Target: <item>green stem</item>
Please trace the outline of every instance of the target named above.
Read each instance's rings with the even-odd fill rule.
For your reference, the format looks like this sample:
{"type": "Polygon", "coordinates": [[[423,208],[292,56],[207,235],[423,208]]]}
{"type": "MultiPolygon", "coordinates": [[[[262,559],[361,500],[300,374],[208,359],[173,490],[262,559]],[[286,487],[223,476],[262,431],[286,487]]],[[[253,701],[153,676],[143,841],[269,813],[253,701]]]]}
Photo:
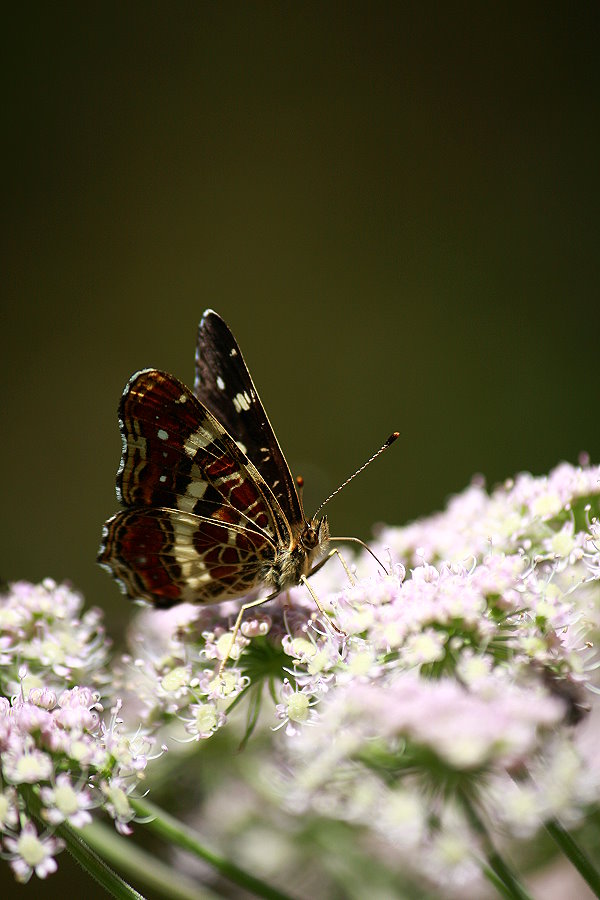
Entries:
{"type": "MultiPolygon", "coordinates": [[[[144,900],[144,896],[134,889],[110,868],[98,854],[81,838],[78,831],[65,823],[53,828],[54,833],[65,841],[68,850],[81,867],[109,893],[118,900],[144,900]]],[[[27,793],[27,801],[28,811],[46,827],[46,823],[41,816],[42,805],[36,791],[31,788],[27,793]]]]}
{"type": "Polygon", "coordinates": [[[99,854],[120,872],[127,873],[135,883],[146,885],[154,898],[158,894],[170,900],[216,900],[217,895],[207,888],[198,886],[192,879],[181,872],[177,872],[177,877],[173,878],[173,867],[135,844],[132,839],[118,834],[114,828],[103,823],[95,821],[82,829],[82,836],[99,854]]]}
{"type": "Polygon", "coordinates": [[[292,900],[291,896],[275,889],[223,857],[208,849],[193,830],[181,824],[177,819],[145,800],[134,799],[130,797],[130,802],[140,816],[151,819],[145,826],[172,844],[190,851],[209,864],[228,880],[244,888],[256,896],[268,900],[292,900]]]}
{"type": "Polygon", "coordinates": [[[546,829],[556,843],[585,880],[596,896],[600,898],[600,874],[593,865],[588,857],[567,831],[555,820],[546,824],[546,829]]]}
{"type": "Polygon", "coordinates": [[[470,798],[465,793],[461,791],[460,798],[467,817],[473,829],[480,837],[487,859],[487,864],[483,866],[484,873],[499,892],[509,900],[532,900],[531,896],[521,884],[516,875],[502,857],[494,846],[486,828],[470,798]]]}
{"type": "Polygon", "coordinates": [[[71,854],[83,869],[103,887],[106,891],[119,900],[144,900],[144,896],[133,888],[111,869],[101,857],[69,826],[63,824],[57,828],[56,833],[64,839],[71,854]]]}

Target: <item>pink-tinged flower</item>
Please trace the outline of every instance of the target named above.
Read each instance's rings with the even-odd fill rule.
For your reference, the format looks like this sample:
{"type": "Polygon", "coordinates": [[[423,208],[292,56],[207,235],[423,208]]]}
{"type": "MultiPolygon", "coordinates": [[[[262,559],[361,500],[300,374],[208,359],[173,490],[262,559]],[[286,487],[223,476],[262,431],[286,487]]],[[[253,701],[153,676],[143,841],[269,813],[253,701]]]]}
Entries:
{"type": "Polygon", "coordinates": [[[54,857],[64,846],[62,841],[50,835],[39,836],[32,822],[26,822],[22,828],[19,836],[15,838],[5,837],[4,842],[12,868],[19,882],[26,883],[34,872],[38,877],[43,879],[57,870],[57,865],[54,857]]]}
{"type": "Polygon", "coordinates": [[[218,627],[211,631],[207,631],[203,633],[204,642],[203,655],[208,659],[221,661],[227,658],[235,662],[239,658],[245,647],[248,646],[249,640],[240,629],[237,634],[233,643],[231,641],[233,634],[231,630],[218,627]]]}
{"type": "Polygon", "coordinates": [[[291,736],[299,733],[301,726],[312,724],[316,719],[312,708],[315,703],[311,690],[306,688],[298,689],[293,687],[286,678],[282,685],[280,693],[283,702],[277,704],[275,712],[276,716],[281,722],[277,729],[285,727],[286,735],[291,736]]]}
{"type": "Polygon", "coordinates": [[[254,611],[253,615],[249,615],[247,620],[242,621],[241,630],[244,637],[251,638],[262,636],[266,636],[269,632],[272,625],[272,618],[264,613],[254,611]]]}
{"type": "Polygon", "coordinates": [[[200,675],[198,679],[197,688],[198,693],[204,695],[204,698],[210,701],[217,701],[226,700],[230,702],[246,687],[250,684],[249,678],[242,674],[241,670],[237,668],[228,668],[221,675],[217,675],[216,670],[204,670],[200,675]]]}
{"type": "Polygon", "coordinates": [[[429,831],[423,843],[417,865],[426,881],[441,890],[444,896],[459,898],[466,896],[479,896],[483,893],[480,862],[481,850],[477,837],[470,830],[462,812],[454,803],[447,803],[442,810],[438,827],[429,831]]]}
{"type": "Polygon", "coordinates": [[[35,748],[30,742],[26,741],[18,748],[12,748],[4,753],[2,757],[2,769],[5,780],[13,784],[33,784],[50,779],[54,768],[51,756],[35,748]]]}
{"type": "Polygon", "coordinates": [[[205,739],[210,737],[226,722],[226,717],[222,711],[219,711],[216,704],[211,702],[191,704],[188,709],[189,715],[187,716],[182,715],[181,720],[185,725],[186,732],[191,736],[189,740],[196,740],[205,739]]]}
{"type": "Polygon", "coordinates": [[[484,690],[486,683],[488,683],[494,662],[492,657],[483,652],[475,653],[471,648],[467,648],[461,653],[456,666],[456,674],[460,682],[470,688],[476,691],[477,689],[484,690]]]}
{"type": "Polygon", "coordinates": [[[42,787],[40,791],[40,798],[44,806],[43,815],[45,820],[51,824],[56,825],[66,821],[74,827],[80,828],[91,822],[91,814],[87,811],[95,805],[89,790],[81,786],[73,786],[71,778],[65,773],[58,775],[53,787],[42,787]]]}
{"type": "Polygon", "coordinates": [[[56,687],[64,685],[66,678],[81,681],[90,680],[106,662],[109,645],[100,621],[100,613],[94,609],[82,614],[83,598],[66,585],[58,585],[51,579],[46,579],[40,584],[36,585],[25,582],[14,583],[0,599],[0,621],[2,665],[10,668],[5,675],[11,693],[15,693],[18,687],[10,670],[23,661],[27,662],[28,676],[23,685],[25,697],[31,688],[39,688],[38,674],[44,672],[48,683],[51,677],[56,687]]]}
{"type": "Polygon", "coordinates": [[[463,493],[451,498],[445,511],[402,528],[380,529],[379,538],[382,545],[391,547],[397,555],[415,564],[443,560],[455,562],[464,562],[471,558],[480,558],[492,551],[514,552],[520,545],[538,537],[536,529],[551,522],[580,498],[600,494],[600,466],[575,467],[563,462],[546,477],[535,477],[525,472],[488,495],[478,479],[463,493]]]}
{"type": "Polygon", "coordinates": [[[380,789],[377,805],[371,810],[370,820],[373,824],[374,830],[385,840],[397,848],[411,850],[416,849],[425,836],[427,829],[427,819],[429,814],[428,805],[423,794],[414,788],[398,786],[388,791],[380,789]]]}
{"type": "Polygon", "coordinates": [[[15,829],[19,822],[18,799],[17,791],[10,787],[0,792],[0,832],[11,831],[15,829]]]}
{"type": "Polygon", "coordinates": [[[128,835],[132,833],[132,829],[129,824],[135,817],[135,812],[129,803],[128,794],[131,790],[133,786],[128,786],[125,781],[119,778],[114,778],[109,781],[104,779],[99,786],[104,798],[103,807],[114,820],[117,831],[124,835],[128,835]]]}
{"type": "Polygon", "coordinates": [[[418,747],[426,747],[453,768],[466,770],[493,763],[510,766],[535,749],[540,731],[558,724],[564,717],[564,703],[540,690],[531,690],[491,680],[484,691],[473,694],[451,679],[432,682],[406,675],[387,685],[360,685],[346,698],[354,721],[359,709],[365,734],[379,735],[385,739],[405,738],[418,747]]]}
{"type": "Polygon", "coordinates": [[[426,628],[419,633],[410,635],[404,643],[402,653],[403,661],[407,667],[424,665],[442,660],[446,652],[447,634],[432,628],[426,628]]]}
{"type": "Polygon", "coordinates": [[[43,687],[39,688],[31,689],[27,698],[29,702],[46,710],[51,710],[57,705],[57,694],[53,691],[43,687]]]}
{"type": "MultiPolygon", "coordinates": [[[[107,723],[103,722],[100,729],[99,742],[105,751],[107,758],[114,761],[113,770],[122,779],[132,776],[137,780],[147,766],[148,756],[152,746],[153,740],[139,730],[133,735],[127,732],[119,715],[121,708],[121,702],[117,701],[111,712],[111,716],[107,723]]],[[[130,787],[135,787],[135,781],[130,787]]]]}
{"type": "Polygon", "coordinates": [[[505,772],[496,772],[483,786],[481,796],[488,818],[493,824],[495,828],[507,831],[518,838],[530,838],[550,816],[550,811],[542,794],[529,777],[515,779],[505,772]]]}
{"type": "Polygon", "coordinates": [[[161,695],[166,701],[166,709],[174,711],[177,707],[176,702],[188,696],[194,676],[191,664],[189,663],[185,665],[174,665],[167,667],[160,677],[158,684],[161,695]]]}
{"type": "Polygon", "coordinates": [[[45,709],[28,702],[24,702],[19,699],[15,703],[11,711],[12,719],[22,734],[39,732],[43,734],[48,734],[52,727],[54,721],[52,714],[45,709]]]}
{"type": "Polygon", "coordinates": [[[54,722],[61,728],[73,732],[93,732],[97,729],[100,719],[97,711],[99,707],[99,695],[86,688],[76,688],[63,692],[58,699],[58,704],[53,713],[54,722]]]}

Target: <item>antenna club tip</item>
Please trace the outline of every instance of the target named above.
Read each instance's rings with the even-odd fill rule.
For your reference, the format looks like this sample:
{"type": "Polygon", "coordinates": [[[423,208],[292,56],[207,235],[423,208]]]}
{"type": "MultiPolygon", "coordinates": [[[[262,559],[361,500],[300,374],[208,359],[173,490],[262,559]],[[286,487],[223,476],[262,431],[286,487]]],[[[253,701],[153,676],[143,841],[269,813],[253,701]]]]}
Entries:
{"type": "Polygon", "coordinates": [[[390,436],[387,440],[385,446],[389,446],[399,438],[400,434],[399,432],[395,431],[390,436]]]}
{"type": "Polygon", "coordinates": [[[299,488],[302,488],[304,485],[304,480],[303,476],[299,475],[297,476],[296,477],[296,483],[299,488]]]}

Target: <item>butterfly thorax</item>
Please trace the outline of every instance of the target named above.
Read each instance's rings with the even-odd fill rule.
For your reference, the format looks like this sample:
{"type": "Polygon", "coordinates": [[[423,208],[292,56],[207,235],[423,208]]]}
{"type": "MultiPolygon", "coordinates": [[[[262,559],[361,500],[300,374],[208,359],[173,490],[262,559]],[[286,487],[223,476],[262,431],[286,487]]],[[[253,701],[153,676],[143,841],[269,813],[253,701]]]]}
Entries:
{"type": "Polygon", "coordinates": [[[264,576],[264,581],[274,587],[282,590],[299,583],[302,576],[307,576],[318,559],[323,556],[327,549],[329,538],[329,529],[327,518],[323,516],[321,520],[305,521],[287,548],[282,547],[278,549],[274,559],[264,576]]]}

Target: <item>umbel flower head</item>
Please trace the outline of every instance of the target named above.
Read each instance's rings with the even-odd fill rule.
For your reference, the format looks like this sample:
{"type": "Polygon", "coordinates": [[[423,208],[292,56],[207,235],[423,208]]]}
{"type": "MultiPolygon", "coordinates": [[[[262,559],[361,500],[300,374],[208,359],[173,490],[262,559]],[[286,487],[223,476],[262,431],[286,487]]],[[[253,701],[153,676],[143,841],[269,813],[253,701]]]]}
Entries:
{"type": "MultiPolygon", "coordinates": [[[[123,670],[123,680],[138,697],[142,719],[171,729],[176,721],[185,733],[180,739],[200,742],[215,735],[248,694],[251,724],[257,723],[257,705],[267,684],[277,700],[271,711],[263,703],[262,726],[273,728],[268,757],[261,760],[261,772],[268,772],[266,794],[289,811],[290,821],[336,821],[353,827],[387,864],[432,881],[461,884],[478,876],[479,839],[472,826],[474,813],[493,832],[532,836],[546,821],[578,822],[600,796],[600,765],[585,747],[597,655],[595,643],[600,611],[600,467],[562,465],[542,479],[523,474],[489,494],[479,482],[451,500],[446,511],[403,528],[381,528],[374,551],[389,562],[388,572],[376,572],[370,556],[356,558],[351,581],[333,561],[312,580],[322,606],[331,613],[342,635],[316,613],[310,596],[301,586],[259,610],[245,622],[224,680],[216,678],[216,668],[230,639],[220,611],[189,608],[164,613],[142,612],[133,629],[137,651],[123,670]]],[[[268,827],[263,796],[252,827],[268,827]]],[[[249,790],[257,791],[256,768],[249,766],[254,781],[249,790]]]]}
{"type": "Polygon", "coordinates": [[[0,644],[2,659],[0,670],[0,842],[18,880],[27,881],[33,873],[42,879],[57,869],[54,857],[64,844],[51,831],[63,822],[78,828],[91,821],[90,809],[101,805],[113,819],[119,832],[129,833],[134,813],[126,797],[143,775],[150,743],[140,734],[128,735],[119,716],[120,703],[108,694],[109,674],[106,668],[109,647],[102,628],[100,613],[95,610],[82,613],[82,597],[69,588],[47,579],[40,585],[17,582],[0,598],[0,644]],[[109,720],[102,719],[103,704],[108,699],[114,706],[109,720]]]}
{"type": "Polygon", "coordinates": [[[477,894],[491,837],[532,839],[543,825],[576,826],[600,800],[600,770],[595,699],[600,602],[600,467],[561,465],[543,479],[524,474],[488,494],[479,481],[451,501],[444,512],[402,528],[382,527],[373,546],[386,571],[365,554],[353,560],[349,575],[333,560],[310,581],[327,616],[319,613],[305,588],[297,587],[249,615],[229,649],[237,604],[139,612],[131,623],[129,654],[112,660],[98,611],[83,612],[81,597],[64,585],[15,583],[0,600],[0,846],[19,881],[55,871],[61,830],[87,825],[95,807],[107,812],[122,835],[129,835],[134,814],[131,794],[146,774],[151,737],[184,753],[214,749],[229,768],[194,805],[205,832],[248,867],[303,896],[322,898],[343,894],[350,882],[357,897],[377,882],[383,896],[392,884],[408,896],[443,885],[444,896],[477,894]],[[237,748],[245,712],[244,753],[218,754],[234,733],[237,748]],[[344,866],[330,865],[332,852],[344,866]]]}

